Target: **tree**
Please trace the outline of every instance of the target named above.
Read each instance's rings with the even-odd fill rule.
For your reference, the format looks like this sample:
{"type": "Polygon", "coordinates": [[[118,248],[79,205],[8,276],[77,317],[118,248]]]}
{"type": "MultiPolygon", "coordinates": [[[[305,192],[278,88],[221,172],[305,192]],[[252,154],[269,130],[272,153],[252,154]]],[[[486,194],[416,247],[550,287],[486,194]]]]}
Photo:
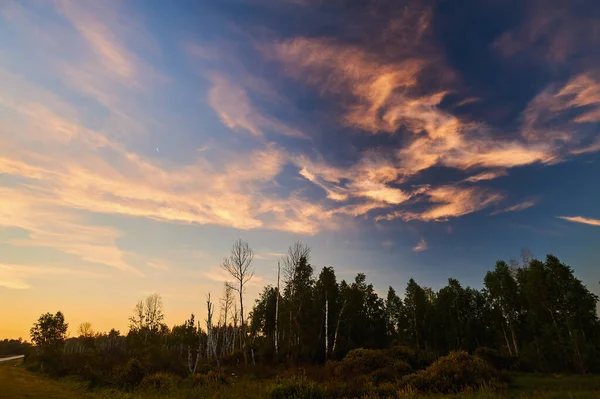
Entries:
{"type": "Polygon", "coordinates": [[[85,338],[89,338],[93,336],[94,332],[92,328],[92,324],[89,322],[84,322],[79,325],[78,330],[79,336],[85,338]]]}
{"type": "Polygon", "coordinates": [[[287,306],[289,310],[290,319],[289,323],[288,348],[294,359],[310,356],[309,352],[313,349],[309,338],[311,334],[310,327],[313,321],[313,291],[314,281],[312,277],[313,269],[305,256],[301,256],[296,262],[293,272],[287,274],[292,277],[287,282],[284,292],[287,306]]]}
{"type": "Polygon", "coordinates": [[[396,293],[396,291],[390,286],[388,289],[385,306],[386,312],[387,331],[390,338],[397,341],[401,340],[401,336],[405,331],[406,326],[404,320],[404,305],[401,299],[396,293]]]}
{"type": "Polygon", "coordinates": [[[246,326],[244,317],[243,296],[246,284],[254,275],[254,271],[252,268],[252,262],[254,258],[253,252],[248,243],[238,239],[233,245],[229,256],[225,258],[221,266],[234,280],[232,288],[239,293],[240,308],[242,347],[244,351],[244,359],[247,364],[247,355],[245,350],[246,346],[246,326]]]}
{"type": "Polygon", "coordinates": [[[404,302],[405,306],[404,308],[407,320],[409,320],[407,332],[407,336],[411,342],[417,349],[421,349],[424,326],[424,316],[426,304],[426,299],[424,290],[411,278],[407,285],[404,302]]]}
{"type": "Polygon", "coordinates": [[[339,309],[339,290],[334,269],[331,267],[325,267],[321,270],[314,287],[314,299],[315,315],[318,315],[320,320],[324,319],[324,323],[319,323],[318,338],[320,342],[324,341],[325,349],[325,359],[326,361],[330,353],[332,339],[331,334],[335,329],[335,323],[339,309]]]}
{"type": "Polygon", "coordinates": [[[518,285],[508,265],[503,261],[497,261],[495,270],[487,272],[484,279],[484,283],[490,299],[494,307],[500,312],[503,321],[501,326],[509,352],[519,356],[519,350],[516,332],[516,326],[519,315],[519,296],[518,285]],[[510,333],[512,340],[512,347],[507,335],[507,328],[510,333]]]}
{"type": "Polygon", "coordinates": [[[155,332],[160,330],[164,318],[162,298],[159,293],[153,293],[144,300],[138,302],[134,309],[134,315],[129,319],[130,323],[130,330],[139,331],[146,329],[155,332]]]}
{"type": "Polygon", "coordinates": [[[283,265],[284,282],[288,285],[294,280],[297,270],[299,264],[302,258],[308,263],[310,259],[310,254],[311,250],[308,246],[297,240],[294,244],[290,245],[286,254],[283,258],[283,265]]]}
{"type": "Polygon", "coordinates": [[[279,353],[279,332],[278,328],[279,322],[279,312],[280,296],[281,298],[280,291],[280,262],[278,262],[277,282],[276,295],[276,300],[275,323],[274,341],[275,351],[275,356],[278,357],[279,353]]]}
{"type": "Polygon", "coordinates": [[[233,339],[234,330],[231,335],[228,333],[229,313],[234,303],[233,290],[230,284],[225,283],[223,296],[221,299],[221,313],[223,316],[223,330],[224,328],[222,351],[222,357],[230,350],[231,343],[233,339]]]}
{"type": "Polygon", "coordinates": [[[54,315],[50,313],[42,314],[30,330],[31,340],[38,347],[59,347],[63,345],[67,337],[68,322],[66,324],[63,313],[59,311],[54,315]]]}
{"type": "Polygon", "coordinates": [[[31,340],[36,345],[40,363],[42,370],[52,373],[60,373],[62,366],[62,360],[63,350],[67,336],[68,325],[65,321],[63,313],[59,311],[55,314],[48,313],[41,315],[30,330],[31,340]]]}

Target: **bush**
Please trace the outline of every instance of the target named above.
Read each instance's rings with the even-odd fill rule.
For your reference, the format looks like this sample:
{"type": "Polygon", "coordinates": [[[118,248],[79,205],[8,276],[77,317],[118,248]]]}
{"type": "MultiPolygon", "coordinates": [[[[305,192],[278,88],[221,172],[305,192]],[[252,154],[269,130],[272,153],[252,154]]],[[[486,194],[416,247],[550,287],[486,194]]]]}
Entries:
{"type": "Polygon", "coordinates": [[[271,399],[324,399],[325,395],[323,389],[319,387],[316,383],[309,381],[304,377],[300,376],[293,377],[279,380],[271,389],[270,396],[271,399]]]}
{"type": "Polygon", "coordinates": [[[145,375],[145,371],[140,361],[136,358],[131,358],[118,372],[118,378],[120,386],[126,389],[133,389],[138,386],[141,382],[145,375]]]}
{"type": "Polygon", "coordinates": [[[516,368],[518,363],[518,358],[510,355],[491,348],[485,347],[478,347],[474,354],[487,362],[495,368],[499,370],[511,370],[516,368]]]}
{"type": "Polygon", "coordinates": [[[180,381],[180,377],[173,374],[160,372],[144,377],[140,383],[138,389],[153,392],[166,393],[176,389],[180,381]]]}
{"type": "Polygon", "coordinates": [[[359,348],[350,351],[344,358],[343,360],[337,363],[336,373],[341,376],[348,376],[352,377],[358,375],[369,374],[377,370],[385,367],[393,362],[391,357],[384,351],[359,348]]]}
{"type": "Polygon", "coordinates": [[[450,354],[439,359],[426,369],[417,372],[404,378],[402,385],[422,392],[447,393],[451,393],[460,392],[467,389],[478,389],[484,387],[495,388],[499,387],[499,383],[501,376],[499,372],[481,358],[470,355],[463,351],[449,353],[450,354]]]}
{"type": "Polygon", "coordinates": [[[378,384],[385,382],[393,382],[412,372],[412,368],[406,361],[400,360],[394,360],[389,364],[382,368],[376,370],[369,374],[368,377],[371,382],[378,384]]]}
{"type": "Polygon", "coordinates": [[[227,383],[227,379],[225,374],[222,369],[218,368],[219,369],[212,369],[208,371],[204,374],[197,373],[188,377],[189,383],[194,387],[198,386],[205,387],[210,386],[221,385],[227,383]]]}

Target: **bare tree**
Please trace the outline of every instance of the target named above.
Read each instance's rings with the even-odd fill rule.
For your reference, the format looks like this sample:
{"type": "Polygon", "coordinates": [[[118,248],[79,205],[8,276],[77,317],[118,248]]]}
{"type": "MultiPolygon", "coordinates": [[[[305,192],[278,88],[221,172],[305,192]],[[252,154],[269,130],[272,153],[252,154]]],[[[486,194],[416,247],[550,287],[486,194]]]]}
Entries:
{"type": "Polygon", "coordinates": [[[237,306],[234,302],[234,311],[232,319],[233,319],[232,341],[231,344],[231,352],[232,354],[235,350],[236,346],[236,340],[237,332],[238,328],[237,327],[239,318],[239,314],[237,310],[237,306]]]}
{"type": "Polygon", "coordinates": [[[89,322],[84,322],[80,324],[78,328],[78,332],[81,337],[88,338],[93,336],[94,332],[92,328],[92,324],[89,322]]]}
{"type": "Polygon", "coordinates": [[[150,295],[144,300],[138,302],[134,309],[134,315],[129,318],[130,324],[130,330],[137,332],[143,332],[144,338],[144,344],[147,344],[149,335],[160,331],[163,325],[164,316],[162,299],[159,293],[155,293],[150,295]]]}
{"type": "Polygon", "coordinates": [[[277,294],[276,301],[275,324],[275,339],[274,337],[275,353],[277,357],[278,355],[278,334],[279,336],[278,327],[279,303],[280,293],[280,262],[278,262],[277,286],[277,289],[276,296],[277,294]]]}
{"type": "Polygon", "coordinates": [[[327,291],[326,293],[325,314],[325,360],[327,361],[329,357],[329,342],[328,337],[329,331],[328,333],[329,315],[329,301],[327,297],[327,291]]]}
{"type": "MultiPolygon", "coordinates": [[[[202,332],[200,324],[200,321],[198,321],[196,333],[197,331],[198,338],[198,345],[196,353],[196,358],[194,362],[193,359],[192,350],[190,345],[188,345],[188,362],[189,370],[192,375],[196,373],[199,362],[200,362],[202,350],[202,332]]],[[[192,326],[193,328],[193,323],[192,326]]]]}
{"type": "Polygon", "coordinates": [[[224,293],[221,299],[221,307],[222,321],[224,330],[222,350],[222,357],[226,354],[230,347],[230,335],[228,334],[228,330],[229,312],[233,305],[234,300],[233,295],[233,290],[230,284],[225,283],[224,293]]]}
{"type": "Polygon", "coordinates": [[[337,345],[338,333],[339,333],[340,321],[341,321],[343,312],[347,303],[347,299],[346,301],[345,299],[340,310],[337,321],[336,325],[336,329],[334,334],[334,338],[332,350],[332,354],[335,354],[335,350],[337,345]]]}
{"type": "Polygon", "coordinates": [[[238,239],[233,245],[229,256],[225,258],[221,266],[223,270],[227,271],[235,281],[232,288],[239,293],[240,305],[241,330],[242,340],[242,348],[244,351],[244,358],[247,364],[246,352],[245,354],[246,340],[246,328],[244,316],[243,301],[243,294],[247,283],[254,275],[254,271],[252,268],[252,262],[254,258],[253,252],[248,243],[238,239]]]}
{"type": "Polygon", "coordinates": [[[212,320],[214,313],[214,305],[211,300],[210,292],[207,297],[207,317],[206,321],[207,333],[207,358],[209,359],[213,357],[217,359],[217,367],[219,364],[216,347],[217,345],[217,340],[216,333],[218,333],[219,325],[217,327],[217,332],[213,327],[212,320]]]}
{"type": "Polygon", "coordinates": [[[286,284],[294,280],[297,267],[301,259],[305,258],[308,262],[310,258],[310,248],[306,245],[299,241],[297,241],[289,247],[287,253],[282,259],[283,263],[283,268],[284,280],[286,284]]]}
{"type": "MultiPolygon", "coordinates": [[[[284,279],[288,292],[286,292],[286,297],[289,293],[289,298],[294,302],[295,292],[295,285],[294,283],[299,266],[302,260],[309,261],[310,255],[310,248],[306,245],[299,241],[297,241],[289,247],[287,252],[283,258],[283,269],[284,279]]],[[[297,316],[299,309],[294,309],[294,307],[290,305],[289,312],[289,333],[288,338],[289,342],[289,346],[291,349],[294,336],[293,331],[294,327],[295,317],[297,316]]],[[[299,336],[295,337],[299,340],[299,336]]]]}
{"type": "Polygon", "coordinates": [[[523,267],[525,267],[529,266],[529,264],[534,258],[532,251],[528,248],[522,248],[520,253],[522,262],[523,263],[523,267]]]}

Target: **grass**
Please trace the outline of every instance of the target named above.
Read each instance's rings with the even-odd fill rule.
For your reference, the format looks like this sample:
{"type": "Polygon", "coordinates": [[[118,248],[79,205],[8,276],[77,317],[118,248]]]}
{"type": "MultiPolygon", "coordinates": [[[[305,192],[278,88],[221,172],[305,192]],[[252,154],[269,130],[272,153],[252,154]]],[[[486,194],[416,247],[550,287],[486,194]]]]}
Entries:
{"type": "Polygon", "coordinates": [[[44,376],[32,373],[21,367],[22,360],[16,360],[0,363],[0,399],[29,398],[75,399],[96,397],[87,392],[83,384],[79,384],[73,381],[56,381],[44,376]]]}
{"type": "MultiPolygon", "coordinates": [[[[127,399],[147,399],[162,398],[179,399],[212,398],[216,399],[235,398],[246,399],[267,398],[272,380],[252,379],[242,378],[227,385],[181,389],[165,393],[136,392],[130,393],[112,390],[88,391],[85,384],[72,379],[55,380],[29,371],[21,366],[21,359],[0,364],[0,399],[29,398],[76,399],[102,399],[106,398],[127,399]]],[[[600,375],[558,375],[514,374],[512,382],[504,393],[483,390],[475,392],[466,392],[455,395],[444,395],[423,396],[408,392],[398,393],[395,399],[514,399],[600,399],[600,375]]],[[[367,396],[366,399],[378,399],[378,396],[367,396]]]]}

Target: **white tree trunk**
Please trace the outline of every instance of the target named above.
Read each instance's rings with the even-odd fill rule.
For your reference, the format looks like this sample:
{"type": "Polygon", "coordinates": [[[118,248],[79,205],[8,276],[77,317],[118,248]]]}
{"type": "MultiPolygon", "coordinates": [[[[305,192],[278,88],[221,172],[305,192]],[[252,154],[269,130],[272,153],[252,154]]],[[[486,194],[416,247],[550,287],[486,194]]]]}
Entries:
{"type": "Polygon", "coordinates": [[[346,305],[346,301],[345,300],[340,311],[337,322],[335,331],[333,344],[332,351],[333,355],[335,352],[338,336],[340,323],[343,312],[346,305]]]}
{"type": "Polygon", "coordinates": [[[275,335],[274,339],[275,349],[276,356],[278,356],[278,318],[279,308],[280,286],[280,262],[278,262],[278,266],[277,287],[277,294],[276,303],[275,324],[275,335]]]}
{"type": "MultiPolygon", "coordinates": [[[[326,362],[328,359],[328,355],[329,355],[328,351],[329,347],[328,334],[328,318],[329,314],[328,310],[329,308],[328,303],[329,305],[328,299],[327,299],[326,300],[325,309],[325,356],[326,362]]],[[[326,293],[326,298],[328,297],[326,293]]]]}

